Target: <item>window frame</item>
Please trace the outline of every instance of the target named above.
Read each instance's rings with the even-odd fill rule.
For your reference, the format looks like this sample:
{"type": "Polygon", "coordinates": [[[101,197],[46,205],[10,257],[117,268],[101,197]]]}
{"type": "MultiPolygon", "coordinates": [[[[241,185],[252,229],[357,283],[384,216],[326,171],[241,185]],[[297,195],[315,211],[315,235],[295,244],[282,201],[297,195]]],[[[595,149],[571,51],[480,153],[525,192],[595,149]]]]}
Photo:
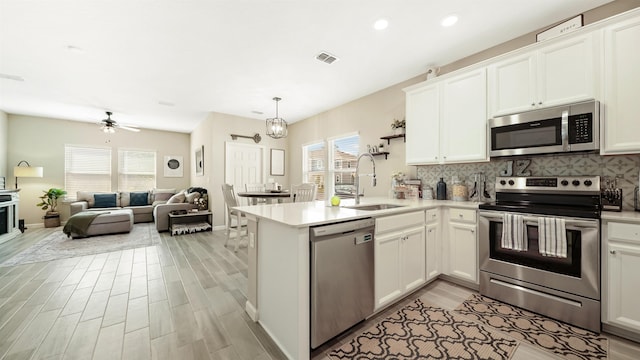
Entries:
{"type": "Polygon", "coordinates": [[[113,150],[111,147],[91,145],[64,144],[64,183],[65,189],[68,193],[68,198],[75,198],[77,191],[94,191],[111,192],[113,184],[112,181],[112,172],[113,150]],[[87,150],[87,153],[83,154],[78,151],[74,157],[91,157],[91,160],[83,164],[76,162],[74,169],[70,169],[74,164],[69,164],[70,158],[74,154],[70,154],[71,149],[80,149],[87,150]],[[91,151],[105,151],[101,156],[109,159],[101,167],[87,166],[88,165],[96,165],[96,156],[89,153],[91,151]],[[77,177],[86,176],[100,176],[105,178],[98,182],[94,179],[85,181],[70,179],[70,174],[75,174],[80,175],[77,177]],[[85,169],[79,169],[75,171],[81,165],[85,165],[85,169]],[[84,172],[78,170],[85,170],[84,172]]]}
{"type": "Polygon", "coordinates": [[[118,155],[117,170],[117,187],[119,192],[145,191],[156,187],[157,183],[157,165],[158,153],[156,150],[135,148],[117,148],[118,155]],[[131,153],[136,153],[148,155],[153,154],[152,165],[151,163],[153,169],[146,172],[142,171],[123,173],[123,166],[127,164],[130,161],[135,161],[135,159],[127,160],[122,158],[122,154],[128,154],[131,153]],[[151,176],[152,180],[144,185],[125,188],[124,185],[130,183],[143,182],[134,180],[126,181],[122,177],[127,175],[140,176],[151,176]]]}

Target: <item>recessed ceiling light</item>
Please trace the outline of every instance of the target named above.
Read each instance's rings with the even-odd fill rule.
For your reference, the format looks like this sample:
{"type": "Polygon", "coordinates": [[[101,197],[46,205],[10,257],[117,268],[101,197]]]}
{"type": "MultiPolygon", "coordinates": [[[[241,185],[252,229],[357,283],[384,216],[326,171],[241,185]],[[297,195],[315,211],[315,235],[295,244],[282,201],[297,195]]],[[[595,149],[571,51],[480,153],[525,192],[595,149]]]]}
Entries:
{"type": "Polygon", "coordinates": [[[263,115],[264,113],[260,111],[254,110],[252,111],[251,112],[258,115],[263,115]]]}
{"type": "Polygon", "coordinates": [[[170,107],[176,106],[174,105],[176,104],[168,101],[161,100],[157,102],[159,103],[157,104],[170,107]]]}
{"type": "Polygon", "coordinates": [[[380,19],[376,20],[373,26],[375,30],[383,30],[387,28],[389,24],[388,20],[382,18],[380,19]]]}
{"type": "Polygon", "coordinates": [[[458,20],[458,16],[456,15],[449,15],[442,19],[441,24],[444,27],[448,27],[453,25],[456,24],[458,20]]]}
{"type": "Polygon", "coordinates": [[[20,81],[24,81],[24,78],[21,77],[16,75],[12,75],[8,74],[0,73],[0,78],[11,80],[20,81]]]}

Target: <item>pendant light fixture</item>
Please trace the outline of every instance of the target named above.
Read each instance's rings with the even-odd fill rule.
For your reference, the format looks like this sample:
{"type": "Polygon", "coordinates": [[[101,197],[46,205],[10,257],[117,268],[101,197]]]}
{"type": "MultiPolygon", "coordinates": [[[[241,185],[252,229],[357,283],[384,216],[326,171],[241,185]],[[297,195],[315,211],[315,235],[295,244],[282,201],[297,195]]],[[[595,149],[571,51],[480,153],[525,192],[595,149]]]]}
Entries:
{"type": "Polygon", "coordinates": [[[276,116],[273,118],[266,118],[266,134],[274,139],[278,139],[286,137],[288,133],[287,128],[287,122],[283,119],[278,116],[278,102],[282,99],[278,97],[274,97],[273,100],[276,101],[276,116]]]}

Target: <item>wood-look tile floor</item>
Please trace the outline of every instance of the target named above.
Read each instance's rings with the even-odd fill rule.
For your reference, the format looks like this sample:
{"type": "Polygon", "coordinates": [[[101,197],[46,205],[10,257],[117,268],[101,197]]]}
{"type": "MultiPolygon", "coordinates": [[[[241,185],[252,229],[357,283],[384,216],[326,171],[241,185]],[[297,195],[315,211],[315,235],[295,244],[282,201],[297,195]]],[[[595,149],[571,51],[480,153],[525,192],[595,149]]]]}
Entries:
{"type": "MultiPolygon", "coordinates": [[[[173,237],[161,232],[162,245],[53,261],[0,268],[0,359],[285,359],[282,353],[259,325],[251,321],[244,311],[247,281],[247,253],[244,247],[236,253],[224,247],[224,231],[215,231],[173,237]]],[[[454,309],[471,294],[471,290],[443,281],[436,281],[411,295],[399,303],[351,329],[352,334],[359,332],[416,298],[447,309],[454,309]]],[[[0,245],[0,263],[45,237],[56,229],[30,229],[15,239],[0,245]]],[[[610,336],[610,359],[640,359],[640,344],[610,336]]],[[[521,344],[512,359],[558,359],[552,355],[527,344],[521,344]]],[[[329,349],[350,340],[351,335],[345,334],[313,353],[313,359],[325,359],[329,349]]]]}

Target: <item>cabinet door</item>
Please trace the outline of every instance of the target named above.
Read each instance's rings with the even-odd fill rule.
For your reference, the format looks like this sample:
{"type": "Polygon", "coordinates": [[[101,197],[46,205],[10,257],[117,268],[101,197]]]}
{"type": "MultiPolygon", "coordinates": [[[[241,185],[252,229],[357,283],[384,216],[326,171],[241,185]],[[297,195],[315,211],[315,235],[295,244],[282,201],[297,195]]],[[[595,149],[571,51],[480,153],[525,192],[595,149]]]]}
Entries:
{"type": "Polygon", "coordinates": [[[542,48],[538,52],[538,81],[536,101],[538,107],[554,106],[582,100],[594,99],[595,79],[597,78],[594,67],[595,52],[593,34],[572,39],[542,48]]]}
{"type": "Polygon", "coordinates": [[[426,225],[426,280],[428,281],[436,277],[440,274],[441,265],[440,258],[441,260],[440,239],[440,227],[437,222],[426,225]]]}
{"type": "Polygon", "coordinates": [[[488,95],[489,99],[491,117],[507,114],[530,110],[535,107],[535,68],[536,64],[535,59],[535,53],[528,53],[523,55],[513,57],[497,63],[490,65],[488,69],[489,77],[489,91],[488,95]]]}
{"type": "Polygon", "coordinates": [[[488,161],[486,144],[487,136],[486,81],[486,70],[482,68],[444,81],[442,89],[442,106],[441,117],[442,135],[440,148],[443,161],[448,163],[455,162],[488,161]]]}
{"type": "Polygon", "coordinates": [[[451,222],[449,224],[449,274],[459,278],[477,283],[477,274],[478,270],[477,261],[477,251],[476,228],[476,224],[466,224],[451,222]]]}
{"type": "Polygon", "coordinates": [[[635,330],[640,331],[640,308],[638,305],[638,299],[640,299],[640,286],[638,286],[638,278],[637,274],[640,273],[640,246],[629,244],[619,244],[610,242],[608,245],[609,249],[608,258],[608,322],[625,326],[635,330]]]}
{"type": "Polygon", "coordinates": [[[414,89],[406,94],[406,163],[411,165],[428,164],[434,164],[439,162],[439,141],[440,137],[439,116],[440,107],[439,88],[438,83],[418,89],[414,89]]]}
{"type": "Polygon", "coordinates": [[[402,265],[403,269],[402,276],[403,289],[405,292],[410,291],[424,284],[426,280],[425,271],[426,254],[425,243],[425,229],[423,225],[403,232],[402,255],[402,265]]]}
{"type": "Polygon", "coordinates": [[[603,127],[603,137],[601,154],[613,154],[636,153],[640,152],[640,138],[638,134],[640,127],[638,117],[640,113],[640,101],[637,100],[640,93],[640,52],[637,45],[640,44],[640,17],[632,19],[604,29],[604,118],[601,123],[603,127]]]}
{"type": "Polygon", "coordinates": [[[386,235],[376,236],[375,241],[375,302],[376,309],[392,301],[403,293],[403,287],[401,284],[401,253],[402,233],[398,232],[394,232],[386,235]]]}

